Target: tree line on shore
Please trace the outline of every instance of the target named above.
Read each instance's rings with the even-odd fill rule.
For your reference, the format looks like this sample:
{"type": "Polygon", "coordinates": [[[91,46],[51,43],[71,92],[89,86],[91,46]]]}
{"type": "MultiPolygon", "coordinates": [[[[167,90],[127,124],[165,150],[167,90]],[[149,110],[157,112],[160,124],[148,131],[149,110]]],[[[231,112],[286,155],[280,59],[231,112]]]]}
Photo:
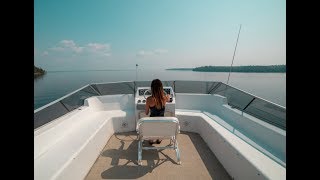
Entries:
{"type": "Polygon", "coordinates": [[[34,64],[34,77],[37,77],[45,74],[46,72],[46,71],[39,67],[36,67],[34,64]]]}
{"type": "MultiPolygon", "coordinates": [[[[252,65],[250,66],[234,66],[231,68],[231,72],[251,72],[256,73],[260,72],[265,73],[271,72],[272,73],[285,73],[286,71],[286,65],[270,65],[266,66],[252,65]]],[[[171,68],[166,70],[171,70],[190,71],[211,72],[229,72],[230,70],[230,66],[200,66],[202,67],[190,68],[171,68]]]]}
{"type": "MultiPolygon", "coordinates": [[[[286,65],[270,65],[268,66],[234,66],[231,68],[231,72],[265,72],[263,73],[270,72],[286,72],[286,65]]],[[[201,67],[197,67],[192,70],[194,71],[213,72],[228,72],[230,71],[230,67],[228,66],[203,66],[201,67]]]]}

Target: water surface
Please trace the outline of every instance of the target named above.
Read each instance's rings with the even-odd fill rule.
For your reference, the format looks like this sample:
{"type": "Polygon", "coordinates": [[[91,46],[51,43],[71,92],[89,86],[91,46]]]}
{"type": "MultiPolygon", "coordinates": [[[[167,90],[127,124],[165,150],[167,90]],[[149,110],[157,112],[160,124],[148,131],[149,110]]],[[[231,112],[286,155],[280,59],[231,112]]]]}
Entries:
{"type": "MultiPolygon", "coordinates": [[[[112,70],[82,71],[71,71],[47,72],[45,75],[34,80],[34,110],[57,99],[90,83],[112,82],[123,81],[133,81],[137,80],[142,81],[146,80],[150,81],[153,79],[158,78],[161,80],[189,80],[212,81],[220,81],[226,83],[229,74],[225,72],[205,72],[183,71],[151,70],[138,70],[137,72],[134,70],[112,70]]],[[[257,96],[283,106],[286,106],[286,73],[231,73],[229,81],[230,85],[243,90],[257,96]]]]}

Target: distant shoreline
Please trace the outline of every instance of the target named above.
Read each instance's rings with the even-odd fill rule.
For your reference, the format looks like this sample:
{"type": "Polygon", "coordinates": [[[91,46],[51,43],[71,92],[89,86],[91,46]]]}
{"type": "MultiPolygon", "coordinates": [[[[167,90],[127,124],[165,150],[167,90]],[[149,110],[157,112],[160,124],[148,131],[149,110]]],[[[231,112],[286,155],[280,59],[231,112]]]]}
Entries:
{"type": "Polygon", "coordinates": [[[182,71],[193,71],[194,68],[168,68],[170,69],[166,69],[164,70],[169,70],[182,71]]]}
{"type": "Polygon", "coordinates": [[[44,75],[46,72],[46,71],[41,68],[34,66],[34,78],[37,78],[44,75]]]}
{"type": "MultiPolygon", "coordinates": [[[[254,65],[256,66],[233,66],[231,70],[231,72],[256,73],[286,73],[286,65],[274,65],[264,66],[260,66],[254,65]]],[[[206,72],[230,72],[230,66],[200,66],[202,67],[190,68],[171,68],[165,70],[183,71],[187,71],[206,72]]]]}

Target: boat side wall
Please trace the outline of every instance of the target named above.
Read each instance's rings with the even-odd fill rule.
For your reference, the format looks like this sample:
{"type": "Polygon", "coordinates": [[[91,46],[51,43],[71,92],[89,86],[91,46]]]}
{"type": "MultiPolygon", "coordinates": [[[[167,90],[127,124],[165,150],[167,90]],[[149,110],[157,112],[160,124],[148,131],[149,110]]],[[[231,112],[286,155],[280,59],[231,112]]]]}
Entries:
{"type": "Polygon", "coordinates": [[[237,111],[226,104],[226,98],[219,95],[210,95],[186,94],[176,94],[177,101],[176,108],[177,108],[176,115],[179,120],[182,131],[189,131],[199,133],[204,140],[231,176],[235,179],[286,179],[286,169],[280,164],[249,144],[248,140],[244,139],[242,135],[252,138],[257,144],[259,143],[258,147],[271,148],[267,145],[271,145],[272,150],[280,152],[283,151],[285,156],[286,133],[273,126],[271,126],[261,121],[237,111]]]}
{"type": "Polygon", "coordinates": [[[35,152],[35,165],[34,167],[35,179],[84,179],[102,150],[110,138],[115,133],[120,132],[135,131],[134,96],[129,94],[130,95],[116,95],[96,97],[91,97],[85,100],[82,110],[75,110],[72,116],[65,116],[56,121],[54,126],[45,126],[36,130],[35,135],[35,148],[41,148],[35,152]]]}
{"type": "Polygon", "coordinates": [[[192,110],[196,110],[205,114],[212,117],[212,119],[216,119],[217,122],[236,135],[249,143],[254,146],[256,146],[261,149],[265,149],[273,154],[278,161],[284,165],[286,161],[286,133],[285,131],[251,116],[236,109],[232,108],[228,105],[225,97],[219,95],[203,94],[184,94],[176,93],[176,109],[192,110]]]}

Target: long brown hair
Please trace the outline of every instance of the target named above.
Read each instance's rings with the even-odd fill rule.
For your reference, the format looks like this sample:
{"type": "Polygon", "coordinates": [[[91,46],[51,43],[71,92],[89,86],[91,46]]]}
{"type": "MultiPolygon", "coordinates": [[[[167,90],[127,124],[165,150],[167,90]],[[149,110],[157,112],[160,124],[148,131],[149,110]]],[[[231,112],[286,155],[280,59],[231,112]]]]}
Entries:
{"type": "Polygon", "coordinates": [[[152,96],[154,97],[156,108],[157,106],[157,109],[161,108],[165,106],[166,101],[163,88],[162,82],[158,79],[154,79],[151,84],[151,86],[152,96]]]}

